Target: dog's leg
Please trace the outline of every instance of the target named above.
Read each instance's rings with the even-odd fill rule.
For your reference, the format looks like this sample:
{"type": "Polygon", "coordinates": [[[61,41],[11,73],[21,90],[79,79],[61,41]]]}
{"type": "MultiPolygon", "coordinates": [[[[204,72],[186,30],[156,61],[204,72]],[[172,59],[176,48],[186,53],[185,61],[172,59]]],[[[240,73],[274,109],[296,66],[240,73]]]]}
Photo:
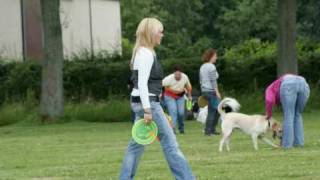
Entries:
{"type": "MultiPolygon", "coordinates": [[[[230,131],[222,130],[222,134],[223,134],[221,139],[220,142],[219,151],[222,152],[223,150],[223,146],[224,144],[229,143],[228,140],[228,138],[230,138],[232,131],[232,130],[230,131]]],[[[228,152],[230,150],[228,144],[227,144],[227,148],[228,152]]]]}
{"type": "Polygon", "coordinates": [[[262,137],[262,140],[268,144],[276,148],[280,147],[279,146],[275,144],[271,141],[268,139],[264,137],[262,137]]]}
{"type": "Polygon", "coordinates": [[[226,145],[227,151],[230,151],[229,143],[230,143],[231,134],[227,137],[226,141],[226,145]]]}
{"type": "Polygon", "coordinates": [[[225,140],[225,136],[223,135],[220,141],[219,150],[221,153],[223,151],[223,147],[225,140]]]}
{"type": "Polygon", "coordinates": [[[255,151],[256,150],[258,150],[257,137],[259,136],[256,134],[252,134],[251,136],[253,143],[255,151]]]}

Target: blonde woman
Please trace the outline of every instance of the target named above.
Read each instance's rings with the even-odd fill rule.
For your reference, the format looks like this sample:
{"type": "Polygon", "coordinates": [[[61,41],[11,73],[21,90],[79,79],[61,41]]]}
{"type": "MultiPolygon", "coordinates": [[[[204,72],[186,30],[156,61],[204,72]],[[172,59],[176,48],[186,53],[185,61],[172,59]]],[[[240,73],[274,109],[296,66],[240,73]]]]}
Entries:
{"type": "MultiPolygon", "coordinates": [[[[159,137],[163,152],[169,165],[171,171],[176,180],[190,180],[195,179],[187,162],[186,159],[180,150],[175,136],[166,118],[159,101],[159,96],[162,89],[162,81],[163,75],[162,68],[156,57],[155,51],[154,50],[155,46],[159,45],[163,36],[163,26],[161,22],[154,18],[144,18],[139,24],[136,33],[136,41],[131,62],[132,76],[134,87],[131,93],[131,107],[136,115],[136,120],[143,117],[146,123],[153,121],[157,124],[159,132],[159,137]]],[[[136,143],[132,138],[129,143],[127,151],[124,158],[120,176],[120,180],[130,180],[134,178],[140,158],[144,151],[144,146],[136,143]]]]}

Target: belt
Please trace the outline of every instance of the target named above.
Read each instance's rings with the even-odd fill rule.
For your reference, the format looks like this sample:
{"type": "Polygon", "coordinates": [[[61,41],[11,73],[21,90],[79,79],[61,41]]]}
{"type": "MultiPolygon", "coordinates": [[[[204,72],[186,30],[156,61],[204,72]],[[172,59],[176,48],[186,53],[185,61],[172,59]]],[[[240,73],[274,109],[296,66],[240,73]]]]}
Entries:
{"type": "Polygon", "coordinates": [[[183,97],[183,95],[186,93],[184,92],[183,92],[179,94],[175,94],[175,93],[168,89],[166,89],[164,93],[164,94],[173,98],[176,99],[183,97]]]}
{"type": "MultiPolygon", "coordinates": [[[[131,102],[138,103],[142,102],[141,101],[140,96],[131,96],[131,102]]],[[[160,102],[160,100],[158,96],[149,96],[149,101],[152,102],[152,101],[155,102],[160,102]]]]}

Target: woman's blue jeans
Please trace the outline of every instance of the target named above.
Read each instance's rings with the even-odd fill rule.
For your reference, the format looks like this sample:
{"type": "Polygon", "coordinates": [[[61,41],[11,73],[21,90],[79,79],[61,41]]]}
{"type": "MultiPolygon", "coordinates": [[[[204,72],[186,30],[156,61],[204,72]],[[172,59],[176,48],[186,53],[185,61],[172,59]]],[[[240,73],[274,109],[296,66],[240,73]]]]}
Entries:
{"type": "Polygon", "coordinates": [[[184,133],[184,129],[185,111],[185,98],[183,97],[181,97],[177,99],[175,99],[169,96],[165,95],[164,98],[165,103],[168,111],[173,121],[173,128],[175,129],[178,122],[178,128],[180,133],[184,133]]]}
{"type": "MultiPolygon", "coordinates": [[[[171,171],[176,180],[191,180],[195,179],[190,168],[186,159],[183,154],[179,148],[176,138],[165,116],[162,108],[159,102],[151,102],[151,108],[153,120],[157,125],[158,129],[158,137],[159,137],[163,152],[168,163],[171,171]]],[[[144,151],[145,146],[138,144],[132,139],[129,143],[127,151],[124,158],[120,176],[119,179],[122,180],[130,180],[134,179],[140,158],[144,151]]],[[[135,112],[136,116],[136,120],[143,117],[144,112],[141,103],[131,103],[131,109],[135,112]]],[[[154,158],[159,158],[158,156],[154,158]]]]}
{"type": "Polygon", "coordinates": [[[290,148],[293,146],[304,146],[304,138],[303,121],[301,113],[302,113],[309,96],[310,92],[309,86],[303,77],[299,76],[290,76],[284,78],[281,83],[280,90],[280,99],[282,107],[283,113],[283,131],[282,148],[290,148]]]}
{"type": "Polygon", "coordinates": [[[205,134],[209,135],[215,133],[216,131],[216,126],[218,123],[218,116],[217,107],[220,101],[219,100],[215,93],[216,92],[202,92],[202,94],[204,97],[208,102],[208,113],[206,121],[205,130],[205,134]]]}

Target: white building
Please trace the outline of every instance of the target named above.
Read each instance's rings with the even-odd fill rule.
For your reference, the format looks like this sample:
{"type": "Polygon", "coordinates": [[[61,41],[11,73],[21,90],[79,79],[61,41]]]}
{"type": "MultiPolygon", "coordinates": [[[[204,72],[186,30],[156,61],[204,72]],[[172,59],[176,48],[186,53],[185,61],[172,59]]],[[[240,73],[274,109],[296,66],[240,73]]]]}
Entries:
{"type": "MultiPolygon", "coordinates": [[[[73,54],[78,54],[82,51],[86,50],[96,53],[105,50],[109,52],[121,52],[121,28],[120,5],[119,0],[61,0],[61,19],[63,40],[64,52],[65,57],[69,57],[73,54]]],[[[43,56],[42,43],[42,32],[41,15],[40,0],[0,0],[0,57],[9,59],[20,60],[28,58],[39,59],[43,56]]]]}

